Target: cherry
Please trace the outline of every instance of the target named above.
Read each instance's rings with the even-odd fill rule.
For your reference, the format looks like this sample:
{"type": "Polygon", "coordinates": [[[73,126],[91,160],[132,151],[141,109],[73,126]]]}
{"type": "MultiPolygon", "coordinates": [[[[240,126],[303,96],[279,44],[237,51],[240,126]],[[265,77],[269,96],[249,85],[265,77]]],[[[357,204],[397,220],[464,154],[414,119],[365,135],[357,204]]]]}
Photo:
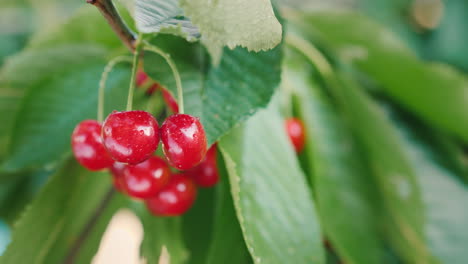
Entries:
{"type": "Polygon", "coordinates": [[[197,185],[203,187],[211,187],[217,184],[219,180],[219,176],[216,157],[217,155],[217,148],[215,144],[208,150],[204,160],[197,166],[185,172],[186,175],[192,178],[197,185]]]}
{"type": "Polygon", "coordinates": [[[126,192],[130,196],[136,198],[147,199],[156,196],[159,191],[168,183],[171,177],[171,173],[170,169],[164,160],[156,156],[153,156],[145,161],[136,165],[127,165],[123,170],[123,185],[126,192]]]}
{"type": "Polygon", "coordinates": [[[303,122],[300,119],[296,118],[290,118],[286,120],[286,129],[289,137],[293,145],[295,150],[297,153],[301,152],[304,147],[305,143],[305,130],[303,122]]]}
{"type": "Polygon", "coordinates": [[[154,197],[146,200],[146,205],[150,212],[158,216],[177,216],[182,214],[189,210],[193,204],[196,198],[197,192],[195,185],[191,179],[181,174],[174,174],[168,184],[154,197]]]}
{"type": "Polygon", "coordinates": [[[142,70],[141,69],[137,71],[136,78],[136,85],[139,87],[144,85],[149,79],[148,75],[142,70]]]}
{"type": "Polygon", "coordinates": [[[150,157],[157,148],[159,143],[158,124],[154,117],[146,111],[131,111],[119,112],[115,111],[106,118],[103,127],[103,133],[104,145],[111,156],[117,161],[125,163],[134,164],[140,163],[150,157]]]}
{"type": "Polygon", "coordinates": [[[116,189],[121,192],[123,193],[127,192],[125,190],[123,174],[123,171],[127,165],[125,163],[115,162],[114,162],[112,166],[110,168],[111,176],[112,174],[113,183],[116,189]]]}
{"type": "Polygon", "coordinates": [[[100,123],[94,120],[85,120],[77,125],[74,130],[71,137],[72,149],[75,157],[81,165],[92,171],[95,171],[110,167],[113,163],[112,159],[109,155],[104,147],[101,136],[102,127],[100,123]]]}
{"type": "Polygon", "coordinates": [[[158,83],[155,83],[153,84],[147,89],[145,93],[146,95],[150,96],[161,87],[160,86],[158,83]]]}
{"type": "Polygon", "coordinates": [[[205,156],[207,149],[207,141],[204,129],[198,118],[185,114],[176,114],[167,118],[164,122],[160,130],[164,153],[169,163],[174,167],[180,170],[187,170],[199,164],[205,156]]]}
{"type": "Polygon", "coordinates": [[[173,113],[179,113],[179,107],[176,101],[173,96],[172,96],[170,92],[169,92],[165,89],[161,89],[162,91],[162,95],[165,102],[168,107],[170,108],[173,113]]]}

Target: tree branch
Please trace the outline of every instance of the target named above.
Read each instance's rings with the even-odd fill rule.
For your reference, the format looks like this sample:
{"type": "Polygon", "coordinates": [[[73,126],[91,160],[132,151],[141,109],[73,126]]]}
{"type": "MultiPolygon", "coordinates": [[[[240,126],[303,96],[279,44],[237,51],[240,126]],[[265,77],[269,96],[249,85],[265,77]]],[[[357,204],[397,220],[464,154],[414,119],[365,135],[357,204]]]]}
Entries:
{"type": "Polygon", "coordinates": [[[86,2],[93,5],[97,7],[101,13],[108,22],[113,30],[128,48],[133,52],[135,49],[135,43],[136,39],[135,35],[128,27],[124,21],[123,21],[114,5],[111,0],[86,0],[86,2]]]}
{"type": "Polygon", "coordinates": [[[65,264],[71,264],[75,263],[75,259],[81,248],[83,244],[86,240],[90,234],[102,214],[111,201],[114,196],[116,192],[115,188],[111,187],[103,198],[91,217],[85,225],[80,234],[73,244],[68,254],[65,258],[63,262],[65,264]]]}

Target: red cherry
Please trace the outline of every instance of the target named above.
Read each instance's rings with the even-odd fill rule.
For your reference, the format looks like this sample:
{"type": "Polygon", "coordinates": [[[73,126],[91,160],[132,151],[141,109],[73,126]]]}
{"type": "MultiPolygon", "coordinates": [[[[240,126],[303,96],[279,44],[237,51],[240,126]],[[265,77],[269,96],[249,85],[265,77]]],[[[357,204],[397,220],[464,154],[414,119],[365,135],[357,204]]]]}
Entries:
{"type": "Polygon", "coordinates": [[[217,152],[216,143],[208,150],[204,160],[199,165],[192,169],[187,171],[185,174],[193,179],[195,183],[199,186],[204,187],[211,187],[217,184],[219,180],[219,175],[217,165],[217,159],[216,161],[217,152]]]}
{"type": "Polygon", "coordinates": [[[305,130],[303,122],[299,119],[295,118],[290,118],[286,120],[286,129],[289,137],[294,147],[294,148],[297,153],[301,152],[304,147],[305,143],[305,130]]]}
{"type": "Polygon", "coordinates": [[[114,162],[105,149],[103,143],[101,136],[101,132],[102,128],[100,123],[94,120],[85,120],[77,125],[74,130],[71,137],[72,149],[75,157],[81,165],[92,171],[95,171],[110,167],[114,162]]]}
{"type": "Polygon", "coordinates": [[[163,98],[167,106],[170,108],[173,113],[179,113],[179,107],[176,101],[173,96],[172,96],[170,92],[169,93],[166,89],[162,89],[162,92],[163,98]]]}
{"type": "Polygon", "coordinates": [[[111,167],[110,166],[110,171],[112,176],[114,187],[119,191],[123,193],[125,193],[124,181],[123,176],[123,171],[127,165],[124,163],[116,162],[115,161],[111,167]]]}
{"type": "Polygon", "coordinates": [[[171,172],[168,166],[164,160],[156,156],[153,156],[145,161],[136,165],[127,165],[123,171],[123,183],[126,193],[130,196],[136,198],[147,199],[156,196],[159,191],[169,182],[171,176],[171,172]]]}
{"type": "Polygon", "coordinates": [[[108,152],[117,161],[132,164],[137,164],[149,158],[157,148],[159,143],[158,124],[154,117],[146,111],[131,111],[119,112],[115,111],[106,118],[103,127],[103,134],[104,144],[108,152]]]}
{"type": "Polygon", "coordinates": [[[207,149],[207,141],[204,129],[198,118],[185,114],[176,114],[167,118],[164,122],[160,130],[164,153],[169,163],[174,167],[180,170],[187,170],[199,164],[205,156],[207,149]]]}
{"type": "Polygon", "coordinates": [[[136,85],[139,87],[144,85],[149,79],[148,75],[142,70],[141,69],[137,71],[136,78],[136,85]]]}
{"type": "Polygon", "coordinates": [[[149,210],[155,215],[160,216],[177,216],[182,214],[189,210],[193,204],[196,198],[197,191],[195,185],[191,179],[180,174],[174,174],[168,184],[154,197],[146,200],[146,205],[149,210]]]}
{"type": "Polygon", "coordinates": [[[160,86],[158,83],[155,83],[153,84],[147,89],[145,93],[146,95],[150,96],[161,87],[160,86]]]}

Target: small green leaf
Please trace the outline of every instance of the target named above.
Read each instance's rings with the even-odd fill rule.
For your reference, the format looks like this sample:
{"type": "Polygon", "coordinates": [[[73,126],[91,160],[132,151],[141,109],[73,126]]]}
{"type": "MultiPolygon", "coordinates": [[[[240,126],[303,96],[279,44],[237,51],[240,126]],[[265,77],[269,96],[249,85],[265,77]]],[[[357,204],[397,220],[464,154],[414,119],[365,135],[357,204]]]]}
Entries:
{"type": "MultiPolygon", "coordinates": [[[[0,258],[0,263],[60,263],[64,261],[91,217],[111,186],[110,177],[106,174],[90,173],[73,161],[63,166],[50,180],[36,198],[28,207],[15,226],[11,242],[6,251],[0,258]]],[[[101,215],[101,221],[110,219],[112,212],[107,212],[101,215]]],[[[99,229],[95,228],[91,231],[98,234],[103,232],[105,228],[99,229]]],[[[97,250],[97,243],[91,242],[96,245],[93,251],[97,250]]]]}
{"type": "MultiPolygon", "coordinates": [[[[280,46],[266,52],[249,52],[241,47],[231,50],[226,49],[219,65],[207,68],[206,55],[199,44],[191,44],[173,37],[161,36],[154,40],[162,49],[172,55],[179,68],[183,84],[186,113],[200,116],[210,144],[214,142],[229,131],[234,126],[245,120],[259,109],[267,105],[280,81],[282,51],[280,46]]],[[[145,60],[145,69],[150,76],[168,88],[173,94],[177,94],[172,73],[165,62],[158,57],[147,54],[145,60]]]]}
{"type": "MultiPolygon", "coordinates": [[[[97,60],[93,60],[80,64],[66,65],[65,70],[58,75],[52,75],[31,87],[23,100],[22,105],[17,117],[12,140],[9,150],[9,154],[3,165],[4,171],[14,171],[23,169],[54,165],[63,158],[65,154],[70,152],[70,136],[76,124],[86,119],[96,119],[97,92],[98,84],[105,62],[97,60]]],[[[106,113],[124,108],[129,80],[129,67],[119,66],[110,74],[106,90],[106,113]]]]}
{"type": "Polygon", "coordinates": [[[176,264],[185,263],[189,257],[188,252],[184,244],[182,232],[182,219],[178,217],[156,217],[149,212],[141,203],[137,211],[143,225],[145,235],[140,248],[141,255],[146,259],[148,263],[158,263],[161,255],[162,248],[166,246],[170,257],[170,264],[176,264]]]}
{"type": "Polygon", "coordinates": [[[203,37],[203,41],[212,55],[214,61],[218,62],[224,46],[234,49],[237,46],[245,47],[250,51],[258,51],[272,49],[281,42],[282,34],[282,27],[275,15],[271,4],[269,0],[239,0],[235,1],[225,0],[219,0],[215,1],[207,0],[181,0],[181,5],[184,10],[184,12],[199,29],[203,37]]]}
{"type": "Polygon", "coordinates": [[[317,84],[312,81],[309,74],[307,62],[302,57],[290,55],[283,69],[283,84],[293,90],[298,99],[300,116],[306,127],[307,144],[305,149],[308,159],[308,165],[311,172],[310,177],[314,187],[318,210],[325,234],[337,252],[346,263],[383,263],[384,255],[384,249],[379,232],[377,204],[379,197],[371,191],[373,187],[373,180],[366,169],[361,158],[361,154],[350,130],[343,121],[338,112],[317,84]]]}
{"type": "Polygon", "coordinates": [[[136,0],[134,4],[134,17],[136,24],[138,30],[143,33],[168,33],[181,36],[185,38],[189,41],[194,41],[199,38],[200,34],[198,30],[187,18],[183,17],[183,12],[179,5],[178,0],[171,0],[167,1],[163,0],[136,0]]]}
{"type": "Polygon", "coordinates": [[[239,128],[222,138],[220,145],[227,167],[236,211],[248,249],[255,263],[324,263],[324,255],[319,225],[311,195],[304,177],[284,129],[283,121],[276,110],[270,108],[261,111],[239,128]]]}

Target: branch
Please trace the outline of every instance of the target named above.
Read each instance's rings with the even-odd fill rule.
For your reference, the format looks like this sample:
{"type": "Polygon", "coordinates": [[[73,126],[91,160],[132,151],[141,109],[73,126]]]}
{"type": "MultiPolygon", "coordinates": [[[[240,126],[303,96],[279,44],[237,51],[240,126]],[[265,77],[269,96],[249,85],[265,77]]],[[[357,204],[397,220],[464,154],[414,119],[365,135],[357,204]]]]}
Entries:
{"type": "Polygon", "coordinates": [[[116,192],[115,188],[111,187],[95,210],[91,217],[85,225],[80,234],[71,247],[68,254],[62,263],[69,264],[75,263],[75,259],[83,244],[91,233],[94,227],[107,206],[108,206],[114,196],[116,192]]]}
{"type": "Polygon", "coordinates": [[[128,27],[122,19],[119,14],[117,10],[111,0],[86,0],[86,2],[93,5],[97,7],[101,13],[108,22],[114,31],[128,48],[133,52],[135,49],[135,43],[136,39],[135,35],[128,27]]]}

